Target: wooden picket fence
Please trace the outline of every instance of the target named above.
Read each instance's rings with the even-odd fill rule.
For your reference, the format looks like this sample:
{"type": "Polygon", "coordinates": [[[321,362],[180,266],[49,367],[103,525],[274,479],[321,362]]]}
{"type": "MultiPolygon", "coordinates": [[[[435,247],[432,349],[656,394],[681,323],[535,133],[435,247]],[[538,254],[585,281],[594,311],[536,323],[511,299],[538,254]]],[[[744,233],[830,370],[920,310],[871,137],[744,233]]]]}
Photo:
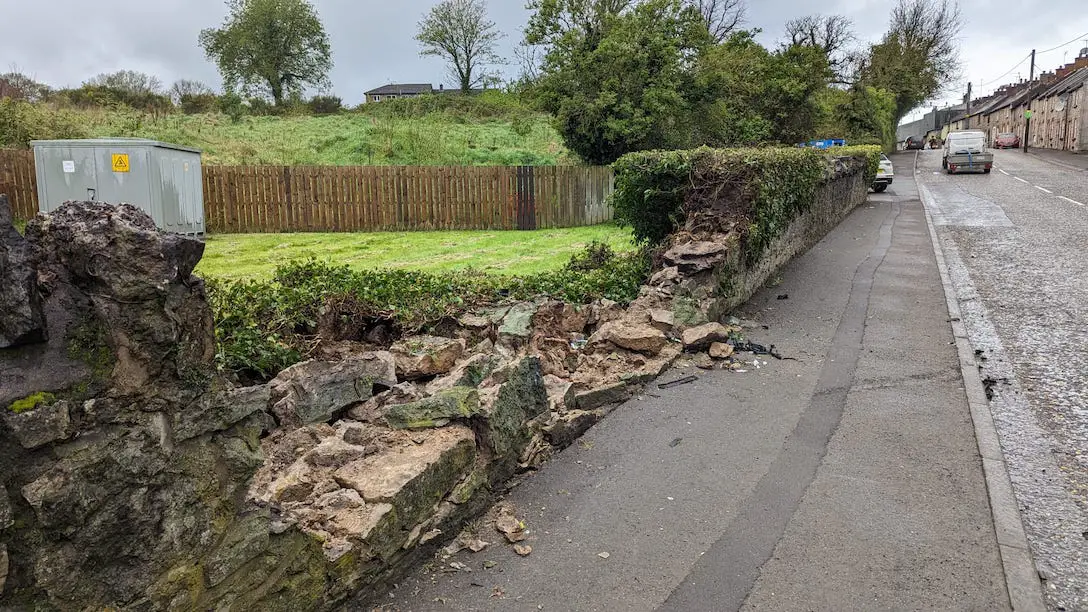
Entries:
{"type": "MultiPolygon", "coordinates": [[[[206,229],[211,233],[297,232],[332,232],[453,229],[536,229],[593,225],[611,220],[614,214],[608,199],[614,188],[614,178],[608,167],[483,167],[375,166],[203,166],[203,186],[206,229]]],[[[0,193],[8,193],[17,217],[28,218],[38,211],[33,156],[29,151],[0,150],[0,193]]]]}
{"type": "Polygon", "coordinates": [[[7,194],[15,219],[28,219],[38,213],[37,192],[33,152],[28,150],[12,150],[0,149],[0,194],[7,194]]]}

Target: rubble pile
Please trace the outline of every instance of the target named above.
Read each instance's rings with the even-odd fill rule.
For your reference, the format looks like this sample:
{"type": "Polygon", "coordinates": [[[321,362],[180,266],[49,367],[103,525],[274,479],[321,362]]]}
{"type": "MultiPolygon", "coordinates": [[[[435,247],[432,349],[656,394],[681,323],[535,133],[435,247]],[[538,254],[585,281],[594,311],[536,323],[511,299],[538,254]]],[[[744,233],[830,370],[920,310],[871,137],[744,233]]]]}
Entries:
{"type": "MultiPolygon", "coordinates": [[[[214,371],[214,330],[201,280],[191,274],[204,249],[201,242],[159,232],[137,208],[74,202],[28,223],[25,239],[11,228],[7,201],[0,198],[0,464],[0,609],[46,604],[59,608],[135,607],[168,610],[244,608],[276,610],[327,609],[396,574],[449,540],[488,508],[513,474],[538,466],[682,358],[707,367],[735,367],[734,351],[751,350],[735,326],[718,322],[770,274],[746,262],[738,233],[679,232],[663,250],[658,271],[627,308],[606,300],[580,306],[544,298],[478,310],[442,327],[442,335],[392,338],[383,346],[332,338],[320,342],[314,358],[286,369],[267,385],[235,388],[214,371]]],[[[770,257],[785,261],[865,197],[855,172],[830,185],[810,217],[770,257]]],[[[507,516],[500,532],[529,555],[517,521],[507,516]]],[[[488,544],[474,539],[460,545],[479,548],[488,544]]]]}

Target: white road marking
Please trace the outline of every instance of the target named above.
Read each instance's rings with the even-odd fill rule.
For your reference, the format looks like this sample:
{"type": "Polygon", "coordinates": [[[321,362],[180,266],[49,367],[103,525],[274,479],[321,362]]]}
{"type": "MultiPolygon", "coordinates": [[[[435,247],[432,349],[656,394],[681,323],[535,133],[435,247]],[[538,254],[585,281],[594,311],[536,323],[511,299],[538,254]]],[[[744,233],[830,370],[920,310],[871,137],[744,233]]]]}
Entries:
{"type": "Polygon", "coordinates": [[[1084,207],[1086,205],[1082,203],[1064,196],[1057,196],[1058,198],[1076,205],[1084,207]]]}
{"type": "Polygon", "coordinates": [[[1022,182],[1026,184],[1029,182],[1019,177],[1015,177],[1015,175],[1013,178],[1018,181],[1022,182]]]}
{"type": "Polygon", "coordinates": [[[1035,188],[1046,193],[1050,194],[1054,193],[1053,192],[1047,189],[1040,186],[1035,186],[1035,188]]]}
{"type": "Polygon", "coordinates": [[[1002,173],[1008,176],[1010,173],[1000,168],[997,170],[1002,173]]]}

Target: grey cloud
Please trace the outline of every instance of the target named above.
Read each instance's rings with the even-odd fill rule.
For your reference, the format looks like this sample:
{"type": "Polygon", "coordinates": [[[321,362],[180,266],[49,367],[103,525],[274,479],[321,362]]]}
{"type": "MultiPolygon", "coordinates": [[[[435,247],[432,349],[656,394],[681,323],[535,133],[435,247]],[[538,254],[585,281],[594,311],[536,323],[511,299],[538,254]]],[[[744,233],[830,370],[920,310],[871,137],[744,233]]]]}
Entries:
{"type": "MultiPolygon", "coordinates": [[[[97,73],[125,69],[135,69],[157,74],[166,84],[180,78],[195,78],[218,86],[218,74],[196,44],[200,29],[220,25],[227,11],[223,0],[114,0],[92,3],[85,0],[0,0],[0,17],[5,35],[0,38],[0,71],[12,64],[53,86],[74,85],[97,73]]],[[[331,37],[334,52],[333,91],[352,104],[361,101],[363,91],[390,81],[442,83],[446,74],[441,60],[420,57],[414,37],[417,21],[436,0],[315,0],[315,4],[331,37]]],[[[1000,75],[1033,47],[1048,48],[1088,30],[1088,16],[1083,9],[1083,0],[1053,0],[1029,5],[1028,0],[963,0],[966,22],[963,44],[968,79],[980,81],[1000,75]]],[[[784,23],[791,18],[816,12],[845,14],[854,21],[860,40],[877,40],[885,29],[892,0],[827,0],[819,3],[799,0],[749,0],[748,27],[762,28],[761,41],[772,45],[781,39],[784,23]]],[[[512,55],[528,17],[523,0],[490,0],[490,16],[506,34],[501,51],[512,62],[503,69],[512,78],[518,71],[512,55]]],[[[1061,51],[1040,58],[1040,64],[1052,70],[1062,59],[1061,51]]],[[[1070,59],[1080,47],[1072,45],[1070,59]]]]}

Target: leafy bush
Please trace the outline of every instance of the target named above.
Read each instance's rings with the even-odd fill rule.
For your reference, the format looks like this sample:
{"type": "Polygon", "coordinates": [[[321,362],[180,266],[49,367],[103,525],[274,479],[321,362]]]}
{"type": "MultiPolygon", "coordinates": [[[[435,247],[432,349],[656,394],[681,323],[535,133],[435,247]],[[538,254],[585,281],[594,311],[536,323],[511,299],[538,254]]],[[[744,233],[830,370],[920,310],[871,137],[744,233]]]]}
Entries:
{"type": "Polygon", "coordinates": [[[79,88],[58,91],[58,96],[74,106],[81,108],[114,108],[120,106],[125,106],[146,112],[163,113],[174,111],[173,103],[169,96],[149,91],[133,91],[106,85],[85,84],[79,88]]]}
{"type": "Polygon", "coordinates": [[[255,116],[266,116],[276,114],[275,106],[264,98],[258,97],[252,97],[245,101],[245,104],[248,108],[248,114],[255,116]]]}
{"type": "Polygon", "coordinates": [[[219,97],[212,93],[199,93],[197,94],[183,94],[179,96],[179,104],[183,113],[188,114],[208,113],[214,111],[219,104],[219,97]]]}
{"type": "Polygon", "coordinates": [[[314,261],[294,262],[278,267],[271,282],[209,280],[207,293],[215,315],[219,368],[249,380],[267,380],[286,367],[302,359],[322,323],[389,321],[406,332],[424,329],[477,307],[512,300],[525,300],[544,295],[574,303],[586,303],[602,297],[625,303],[632,302],[649,273],[651,263],[646,252],[617,256],[605,245],[593,244],[561,270],[520,277],[506,277],[471,271],[438,274],[403,270],[352,270],[347,267],[314,261]]]}
{"type": "Polygon", "coordinates": [[[314,114],[321,115],[338,113],[342,108],[342,98],[335,96],[328,95],[324,96],[315,96],[308,103],[310,111],[314,114]]]}
{"type": "Polygon", "coordinates": [[[466,96],[456,92],[446,92],[363,104],[356,108],[357,112],[371,116],[403,119],[410,118],[422,118],[435,115],[443,115],[451,119],[469,122],[509,119],[521,116],[525,117],[533,111],[515,95],[495,90],[490,90],[481,93],[466,96]]]}
{"type": "Polygon", "coordinates": [[[35,104],[4,97],[0,102],[0,146],[27,148],[32,140],[83,138],[87,136],[79,116],[69,110],[55,108],[49,105],[35,104]]]}
{"type": "Polygon", "coordinates": [[[237,94],[232,92],[228,92],[218,97],[218,102],[219,110],[225,114],[235,123],[239,122],[246,112],[246,108],[241,97],[237,94]]]}
{"type": "Polygon", "coordinates": [[[866,157],[866,179],[871,182],[879,162],[879,147],[845,147],[825,152],[807,148],[721,149],[704,148],[682,151],[656,151],[628,154],[613,164],[616,177],[616,190],[613,199],[617,220],[632,227],[637,240],[651,244],[659,243],[684,223],[688,215],[711,206],[730,221],[744,223],[747,229],[746,238],[750,256],[757,255],[811,204],[816,189],[825,179],[831,160],[836,157],[866,157]]]}

